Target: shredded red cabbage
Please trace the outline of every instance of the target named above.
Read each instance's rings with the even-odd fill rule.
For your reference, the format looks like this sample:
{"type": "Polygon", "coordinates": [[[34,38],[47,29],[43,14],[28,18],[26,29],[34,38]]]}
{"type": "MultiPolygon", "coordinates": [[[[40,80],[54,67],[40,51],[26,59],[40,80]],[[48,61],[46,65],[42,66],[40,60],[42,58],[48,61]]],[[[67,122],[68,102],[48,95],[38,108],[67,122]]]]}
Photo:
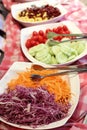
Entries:
{"type": "Polygon", "coordinates": [[[0,116],[7,121],[12,123],[17,124],[27,125],[35,127],[39,125],[45,125],[62,119],[67,116],[69,110],[71,106],[69,103],[65,104],[55,102],[54,95],[51,95],[46,89],[42,87],[38,88],[28,88],[20,86],[17,86],[15,90],[11,90],[4,93],[5,94],[0,95],[0,116]]]}

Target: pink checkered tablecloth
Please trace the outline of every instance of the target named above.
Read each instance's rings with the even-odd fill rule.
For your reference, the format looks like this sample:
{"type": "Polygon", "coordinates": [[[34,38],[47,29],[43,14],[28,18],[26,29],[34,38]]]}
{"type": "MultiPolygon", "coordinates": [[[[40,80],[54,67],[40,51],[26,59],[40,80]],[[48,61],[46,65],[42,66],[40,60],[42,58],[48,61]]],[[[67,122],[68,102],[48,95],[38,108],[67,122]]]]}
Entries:
{"type": "MultiPolygon", "coordinates": [[[[3,76],[12,64],[13,62],[18,61],[28,61],[22,52],[20,45],[20,31],[22,27],[20,24],[13,20],[13,19],[10,12],[6,18],[4,30],[5,30],[7,35],[6,42],[6,43],[3,49],[5,52],[5,56],[1,65],[0,66],[0,70],[2,74],[2,76],[0,78],[3,76]]],[[[87,7],[82,3],[78,1],[80,0],[68,0],[68,4],[64,5],[64,6],[68,11],[68,12],[62,20],[68,20],[72,21],[80,28],[82,32],[87,33],[87,7]]],[[[84,111],[87,111],[87,82],[86,77],[87,79],[87,75],[86,73],[78,75],[80,76],[80,78],[81,90],[79,102],[77,107],[72,117],[72,119],[76,120],[75,119],[84,111]]],[[[72,125],[72,127],[64,127],[64,126],[60,128],[52,129],[55,130],[87,130],[87,125],[83,124],[81,123],[83,122],[79,122],[72,125]]],[[[20,130],[22,129],[15,128],[5,124],[1,122],[0,123],[0,130],[20,130]]],[[[4,6],[8,9],[10,9],[11,5],[14,4],[11,0],[2,0],[4,4],[4,6]]],[[[84,57],[75,63],[75,64],[82,63],[80,64],[85,63],[87,62],[87,56],[84,57]]],[[[59,0],[55,0],[59,2],[61,1],[59,0]]],[[[63,1],[65,0],[60,0],[63,1]]]]}

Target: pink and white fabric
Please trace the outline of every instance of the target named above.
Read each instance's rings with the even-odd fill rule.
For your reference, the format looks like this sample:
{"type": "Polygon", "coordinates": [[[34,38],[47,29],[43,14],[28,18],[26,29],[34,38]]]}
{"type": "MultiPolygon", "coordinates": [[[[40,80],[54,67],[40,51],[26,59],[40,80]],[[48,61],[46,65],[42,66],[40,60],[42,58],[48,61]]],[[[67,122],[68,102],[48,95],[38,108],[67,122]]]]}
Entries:
{"type": "MultiPolygon", "coordinates": [[[[4,29],[5,30],[7,35],[6,42],[6,43],[3,49],[5,52],[5,56],[1,65],[0,66],[0,71],[2,74],[0,78],[3,76],[12,64],[13,62],[18,61],[24,61],[28,62],[28,61],[22,52],[20,45],[20,31],[23,27],[12,18],[11,13],[9,13],[7,17],[6,17],[4,29]]],[[[87,7],[82,3],[78,0],[56,0],[57,2],[61,2],[63,5],[68,11],[68,12],[62,20],[68,20],[72,21],[80,28],[82,32],[87,33],[87,7]]],[[[87,96],[87,82],[86,77],[87,79],[87,73],[86,73],[78,75],[80,76],[80,78],[81,90],[79,102],[77,107],[72,117],[72,119],[76,120],[75,119],[84,111],[87,111],[87,100],[86,102],[87,96]]],[[[82,124],[82,122],[78,122],[80,123],[75,123],[71,128],[69,127],[64,127],[53,129],[54,130],[87,130],[87,125],[82,124]]],[[[15,128],[5,124],[1,122],[0,123],[0,130],[20,130],[22,129],[15,128]]],[[[11,5],[15,3],[10,0],[2,0],[5,7],[10,10],[11,5]]],[[[87,61],[87,56],[84,57],[75,63],[76,64],[81,63],[86,63],[87,61]]]]}

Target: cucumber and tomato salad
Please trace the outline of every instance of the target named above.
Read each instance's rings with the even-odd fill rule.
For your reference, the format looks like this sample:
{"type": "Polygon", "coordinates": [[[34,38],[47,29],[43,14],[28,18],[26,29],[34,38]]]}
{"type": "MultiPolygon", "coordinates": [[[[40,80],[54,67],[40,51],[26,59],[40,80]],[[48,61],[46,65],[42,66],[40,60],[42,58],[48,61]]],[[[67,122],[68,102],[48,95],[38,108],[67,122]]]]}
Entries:
{"type": "Polygon", "coordinates": [[[51,29],[47,28],[45,31],[41,30],[37,32],[38,31],[33,31],[32,36],[28,39],[27,40],[25,44],[25,45],[28,50],[29,54],[37,60],[44,63],[49,64],[62,64],[67,62],[73,59],[79,55],[84,51],[85,47],[85,42],[84,40],[78,41],[69,42],[61,43],[59,45],[59,41],[60,41],[67,38],[71,39],[75,38],[73,36],[69,37],[65,36],[60,36],[57,34],[70,34],[70,32],[67,26],[65,25],[61,26],[59,26],[55,28],[51,29]],[[51,39],[53,39],[53,42],[55,43],[52,43],[51,39]],[[58,40],[58,45],[57,43],[58,40]]]}

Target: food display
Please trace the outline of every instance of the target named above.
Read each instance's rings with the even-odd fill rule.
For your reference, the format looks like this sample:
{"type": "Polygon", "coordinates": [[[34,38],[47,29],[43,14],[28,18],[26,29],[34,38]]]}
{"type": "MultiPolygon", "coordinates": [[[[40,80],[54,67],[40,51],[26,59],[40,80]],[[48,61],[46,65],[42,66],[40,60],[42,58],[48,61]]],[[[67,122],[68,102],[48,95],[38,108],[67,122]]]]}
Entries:
{"type": "Polygon", "coordinates": [[[24,88],[20,86],[21,87],[18,87],[14,90],[4,94],[0,96],[0,102],[3,102],[3,104],[0,103],[0,116],[4,116],[2,117],[5,118],[6,121],[16,124],[20,124],[29,126],[33,127],[37,127],[39,125],[46,125],[55,121],[61,120],[62,119],[67,116],[68,110],[69,112],[70,105],[69,103],[63,104],[64,103],[59,103],[55,102],[54,98],[55,97],[46,90],[42,88],[24,88]],[[41,97],[41,101],[40,99],[41,97]]]}
{"type": "MultiPolygon", "coordinates": [[[[53,70],[49,68],[50,69],[37,70],[33,68],[33,64],[28,62],[15,62],[9,69],[2,79],[0,81],[0,120],[5,123],[9,125],[13,126],[17,128],[36,130],[41,129],[46,129],[46,130],[62,126],[69,120],[73,113],[78,103],[80,92],[80,85],[79,76],[77,75],[72,75],[71,79],[71,75],[57,76],[55,76],[47,77],[41,80],[32,80],[31,75],[34,74],[38,74],[42,75],[51,74],[53,73],[53,70]]],[[[61,71],[57,69],[53,69],[55,73],[59,71],[61,71]]]]}
{"type": "MultiPolygon", "coordinates": [[[[0,83],[0,116],[1,128],[13,129],[34,130],[44,130],[61,129],[65,129],[77,127],[76,122],[71,118],[73,118],[77,108],[82,111],[84,111],[79,107],[79,101],[81,94],[81,79],[79,78],[84,78],[84,74],[83,77],[79,77],[79,73],[84,71],[85,73],[85,69],[82,71],[78,68],[77,73],[75,68],[79,67],[77,64],[80,62],[83,62],[87,54],[87,41],[85,35],[85,26],[81,26],[85,24],[84,20],[83,22],[78,15],[81,10],[79,11],[80,7],[82,7],[80,4],[76,5],[74,0],[73,3],[69,1],[45,0],[12,0],[12,3],[7,2],[3,3],[8,9],[8,3],[9,3],[10,10],[11,15],[9,15],[8,19],[11,19],[9,23],[7,19],[7,24],[6,29],[8,33],[7,41],[12,42],[13,48],[12,46],[12,51],[6,53],[7,57],[2,65],[2,73],[0,83]],[[12,41],[12,37],[11,33],[18,35],[12,41]],[[9,33],[9,26],[12,25],[12,28],[9,33]],[[69,69],[70,71],[76,73],[67,73],[69,69]],[[12,57],[8,61],[8,56],[12,57]],[[4,63],[7,63],[7,65],[3,67],[4,63]],[[20,61],[12,63],[16,60],[20,61]],[[70,10],[71,6],[73,8],[70,10]],[[10,65],[13,63],[12,67],[10,65]],[[75,65],[74,68],[72,65],[75,65]],[[74,21],[75,23],[71,22],[74,21]],[[68,65],[72,64],[71,66],[68,65]]],[[[8,50],[10,44],[4,47],[3,49],[8,50]]],[[[84,12],[80,14],[85,14],[84,12]]],[[[84,107],[84,100],[83,105],[84,107]]],[[[79,112],[76,117],[78,116],[79,112]]]]}
{"type": "Polygon", "coordinates": [[[62,43],[58,43],[63,40],[71,39],[71,40],[75,38],[74,36],[63,36],[58,34],[70,34],[70,32],[67,26],[63,25],[64,26],[59,26],[57,27],[52,29],[48,28],[44,31],[43,30],[39,30],[37,33],[37,31],[33,31],[33,32],[30,38],[28,39],[27,40],[25,44],[26,48],[28,49],[28,53],[37,60],[43,63],[48,64],[62,64],[67,62],[73,59],[81,54],[85,49],[85,42],[84,40],[78,41],[80,40],[76,41],[71,41],[62,43]]]}
{"type": "MultiPolygon", "coordinates": [[[[1,95],[0,96],[0,117],[1,117],[8,122],[20,125],[30,126],[35,128],[39,126],[40,125],[47,125],[50,123],[61,120],[68,116],[68,113],[71,107],[71,103],[72,94],[69,81],[68,78],[69,77],[65,78],[62,76],[57,76],[47,77],[43,79],[40,81],[34,81],[30,78],[31,74],[40,74],[42,75],[49,74],[53,73],[53,70],[49,69],[45,69],[41,71],[37,70],[34,70],[31,66],[31,70],[30,68],[25,69],[27,70],[19,73],[18,72],[18,76],[13,78],[7,83],[8,87],[8,89],[1,95]]],[[[55,74],[58,70],[54,69],[55,74]]]]}
{"type": "Polygon", "coordinates": [[[29,48],[29,54],[39,61],[40,61],[47,64],[60,64],[65,63],[73,59],[77,56],[79,55],[84,51],[85,47],[85,42],[77,41],[75,42],[70,42],[57,45],[53,46],[51,46],[47,44],[40,44],[36,46],[31,48],[30,50],[29,48]]]}
{"type": "Polygon", "coordinates": [[[26,2],[18,4],[12,5],[11,7],[11,11],[12,17],[22,25],[25,27],[29,27],[31,26],[44,24],[49,23],[53,23],[58,21],[62,19],[63,17],[64,19],[64,17],[67,12],[67,10],[61,5],[57,3],[56,5],[55,2],[52,0],[51,1],[49,0],[45,1],[36,1],[26,2]]]}
{"type": "Polygon", "coordinates": [[[58,17],[61,13],[58,8],[51,5],[47,5],[49,4],[42,6],[43,7],[38,7],[34,5],[30,8],[28,8],[28,7],[24,9],[20,12],[19,13],[17,17],[18,20],[21,20],[25,22],[38,22],[45,21],[51,19],[55,17],[58,17]]]}

